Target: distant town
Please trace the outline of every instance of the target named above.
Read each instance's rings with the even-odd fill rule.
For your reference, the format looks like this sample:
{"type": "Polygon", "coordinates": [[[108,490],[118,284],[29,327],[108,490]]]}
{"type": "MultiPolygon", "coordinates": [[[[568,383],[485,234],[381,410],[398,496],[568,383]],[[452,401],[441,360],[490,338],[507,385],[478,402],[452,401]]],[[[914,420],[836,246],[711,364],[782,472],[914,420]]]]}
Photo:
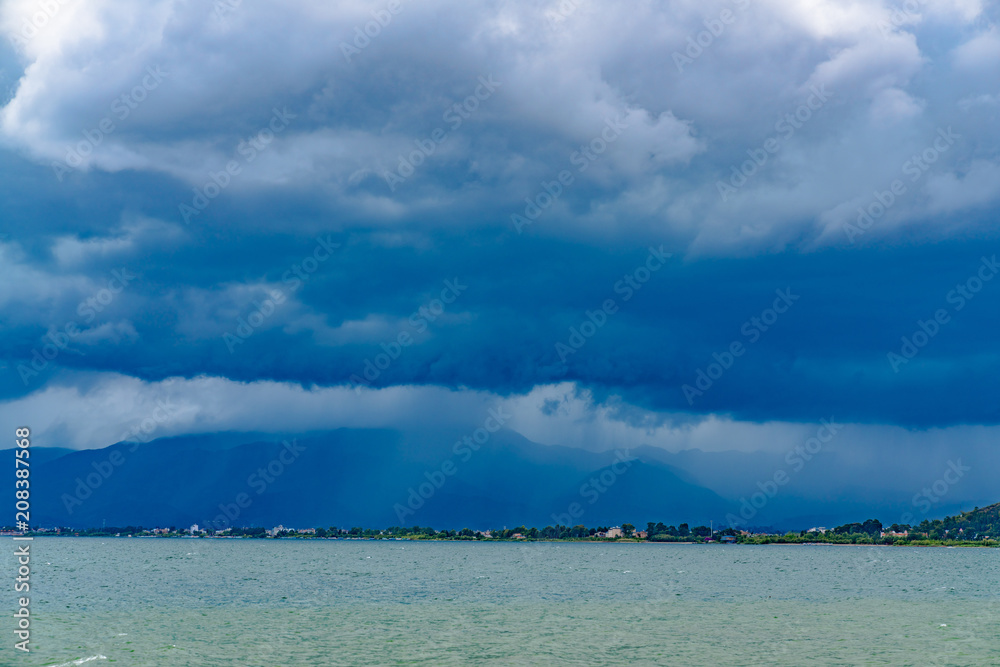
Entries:
{"type": "Polygon", "coordinates": [[[26,533],[7,528],[0,529],[0,535],[21,535],[89,537],[171,537],[233,539],[359,539],[507,541],[671,542],[739,544],[847,544],[935,546],[1000,546],[1000,502],[987,507],[932,521],[925,520],[916,525],[894,523],[886,527],[877,518],[830,528],[815,527],[797,532],[773,532],[765,529],[746,530],[730,527],[717,530],[712,526],[667,525],[649,521],[643,530],[628,522],[615,526],[588,527],[584,526],[508,527],[480,530],[436,530],[432,527],[346,528],[338,527],[294,528],[281,525],[271,527],[236,527],[223,530],[204,529],[196,524],[181,529],[175,526],[148,528],[137,526],[89,528],[34,528],[26,533]]]}

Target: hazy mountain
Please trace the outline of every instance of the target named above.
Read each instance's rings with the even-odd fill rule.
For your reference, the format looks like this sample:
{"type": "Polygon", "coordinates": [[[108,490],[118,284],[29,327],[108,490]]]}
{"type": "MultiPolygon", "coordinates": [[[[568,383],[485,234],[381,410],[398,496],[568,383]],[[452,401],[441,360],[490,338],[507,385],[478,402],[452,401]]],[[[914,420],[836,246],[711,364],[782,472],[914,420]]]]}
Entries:
{"type": "Polygon", "coordinates": [[[615,454],[539,446],[509,432],[497,434],[477,452],[450,437],[377,430],[341,430],[301,435],[284,443],[269,439],[235,443],[234,434],[165,439],[145,444],[120,443],[104,449],[78,451],[48,460],[35,449],[32,473],[33,521],[45,525],[204,525],[217,519],[239,525],[347,526],[430,525],[437,527],[543,525],[565,518],[590,525],[656,520],[705,522],[723,516],[727,503],[718,495],[690,482],[685,474],[655,460],[620,460],[615,454]]]}
{"type": "Polygon", "coordinates": [[[121,443],[99,450],[32,449],[32,520],[43,525],[92,526],[107,525],[236,525],[349,526],[430,525],[437,528],[488,527],[561,523],[595,525],[654,522],[726,525],[734,517],[745,527],[768,526],[797,529],[877,518],[886,523],[917,522],[985,504],[992,498],[979,479],[983,467],[963,474],[962,486],[931,503],[913,503],[922,477],[894,479],[895,493],[866,483],[866,478],[884,471],[852,467],[852,461],[826,451],[797,471],[782,456],[758,453],[684,451],[672,454],[650,446],[632,450],[628,455],[540,445],[509,431],[494,434],[484,446],[460,442],[462,433],[343,430],[282,436],[238,433],[207,434],[160,439],[146,444],[121,443]],[[787,472],[789,482],[779,488],[769,482],[778,470],[787,472]]]}
{"type": "MultiPolygon", "coordinates": [[[[32,447],[30,451],[30,462],[37,464],[44,463],[74,452],[75,450],[67,448],[55,447],[32,447]]],[[[0,450],[0,460],[9,461],[14,458],[14,449],[8,449],[4,450],[0,450]]]]}

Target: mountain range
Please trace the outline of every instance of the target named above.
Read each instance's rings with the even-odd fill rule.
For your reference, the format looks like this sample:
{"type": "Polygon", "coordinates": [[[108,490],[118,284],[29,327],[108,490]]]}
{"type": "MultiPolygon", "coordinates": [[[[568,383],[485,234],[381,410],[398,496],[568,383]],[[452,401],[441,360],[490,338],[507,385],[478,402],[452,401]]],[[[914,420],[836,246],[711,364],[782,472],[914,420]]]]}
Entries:
{"type": "Polygon", "coordinates": [[[853,474],[834,455],[796,471],[782,456],[759,453],[685,451],[673,454],[654,447],[602,452],[536,444],[511,431],[498,432],[482,445],[452,433],[343,429],[299,434],[219,433],[163,438],[146,443],[121,442],[102,449],[32,448],[32,525],[90,527],[105,525],[180,526],[348,526],[428,525],[439,529],[561,524],[593,526],[648,522],[757,526],[799,529],[875,517],[892,524],[911,514],[917,522],[985,504],[980,497],[951,497],[920,514],[911,495],[919,486],[894,494],[866,492],[863,474],[853,474]],[[784,486],[773,482],[779,470],[790,479],[784,486]]]}

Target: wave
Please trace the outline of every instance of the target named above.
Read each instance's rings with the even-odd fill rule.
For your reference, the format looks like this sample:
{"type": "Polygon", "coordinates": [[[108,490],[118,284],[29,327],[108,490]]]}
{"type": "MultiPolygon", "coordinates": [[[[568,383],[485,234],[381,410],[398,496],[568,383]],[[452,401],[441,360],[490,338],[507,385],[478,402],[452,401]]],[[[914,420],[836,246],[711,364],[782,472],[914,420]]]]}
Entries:
{"type": "Polygon", "coordinates": [[[84,664],[96,660],[107,660],[108,658],[100,654],[94,656],[83,658],[60,664],[54,667],[71,667],[84,664]]]}

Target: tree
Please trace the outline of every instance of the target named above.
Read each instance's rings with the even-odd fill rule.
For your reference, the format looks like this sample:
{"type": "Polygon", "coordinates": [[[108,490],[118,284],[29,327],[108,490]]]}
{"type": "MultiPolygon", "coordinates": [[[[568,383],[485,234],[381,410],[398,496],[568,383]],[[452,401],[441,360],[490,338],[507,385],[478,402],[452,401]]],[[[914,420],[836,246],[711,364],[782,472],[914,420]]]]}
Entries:
{"type": "Polygon", "coordinates": [[[883,527],[880,521],[876,519],[867,519],[862,525],[861,531],[873,537],[879,535],[882,531],[883,527]]]}
{"type": "Polygon", "coordinates": [[[882,526],[878,520],[870,519],[862,523],[851,523],[840,526],[833,529],[834,533],[847,535],[858,534],[865,534],[870,536],[876,534],[876,532],[881,532],[882,526]]]}
{"type": "Polygon", "coordinates": [[[683,523],[679,525],[677,533],[679,536],[684,537],[688,536],[690,533],[689,525],[687,523],[683,523]]]}
{"type": "Polygon", "coordinates": [[[621,529],[622,527],[622,532],[624,537],[631,537],[635,532],[635,526],[630,523],[623,523],[621,529]]]}

